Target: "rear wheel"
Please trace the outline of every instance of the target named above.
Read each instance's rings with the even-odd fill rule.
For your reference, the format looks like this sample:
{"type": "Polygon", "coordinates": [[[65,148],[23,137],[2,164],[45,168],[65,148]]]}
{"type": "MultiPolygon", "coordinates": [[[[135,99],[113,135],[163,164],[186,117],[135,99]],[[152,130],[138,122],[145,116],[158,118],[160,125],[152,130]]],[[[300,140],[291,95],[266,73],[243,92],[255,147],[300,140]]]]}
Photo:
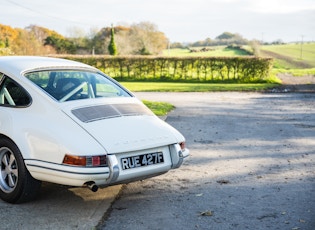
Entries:
{"type": "Polygon", "coordinates": [[[28,171],[26,167],[22,156],[18,148],[11,140],[7,139],[0,139],[0,168],[1,172],[0,177],[0,198],[5,201],[11,203],[20,203],[29,201],[34,199],[37,195],[40,189],[41,182],[33,178],[28,171]]]}

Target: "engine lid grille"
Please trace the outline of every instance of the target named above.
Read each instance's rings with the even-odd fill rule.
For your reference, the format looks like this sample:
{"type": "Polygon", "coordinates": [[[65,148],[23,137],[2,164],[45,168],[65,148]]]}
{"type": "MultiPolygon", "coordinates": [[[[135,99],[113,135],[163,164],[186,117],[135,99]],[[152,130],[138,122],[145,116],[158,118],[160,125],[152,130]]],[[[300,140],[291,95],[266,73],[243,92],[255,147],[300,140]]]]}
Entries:
{"type": "Polygon", "coordinates": [[[76,116],[81,121],[86,123],[91,122],[98,120],[111,118],[125,116],[130,116],[149,115],[153,115],[153,113],[148,108],[143,105],[130,103],[131,104],[116,104],[102,105],[98,105],[86,107],[79,108],[71,110],[72,114],[76,116]]]}

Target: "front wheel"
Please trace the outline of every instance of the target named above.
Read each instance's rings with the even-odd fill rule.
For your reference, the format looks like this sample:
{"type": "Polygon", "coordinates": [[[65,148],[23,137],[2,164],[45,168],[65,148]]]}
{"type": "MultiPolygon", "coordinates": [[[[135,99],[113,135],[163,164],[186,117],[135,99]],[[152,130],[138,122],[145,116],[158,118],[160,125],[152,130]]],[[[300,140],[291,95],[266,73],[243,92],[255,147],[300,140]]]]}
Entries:
{"type": "Polygon", "coordinates": [[[34,199],[37,195],[40,189],[41,182],[33,178],[28,171],[26,167],[22,156],[17,146],[10,140],[5,138],[2,140],[0,136],[0,168],[1,172],[0,177],[0,198],[5,201],[11,203],[21,203],[29,201],[34,199]]]}

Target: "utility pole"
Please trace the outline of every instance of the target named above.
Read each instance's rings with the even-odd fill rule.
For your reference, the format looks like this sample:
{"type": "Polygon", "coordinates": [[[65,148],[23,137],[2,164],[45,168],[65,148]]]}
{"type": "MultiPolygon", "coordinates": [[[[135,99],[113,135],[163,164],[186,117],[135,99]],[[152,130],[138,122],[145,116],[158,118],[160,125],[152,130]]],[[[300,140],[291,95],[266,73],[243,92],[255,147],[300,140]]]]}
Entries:
{"type": "Polygon", "coordinates": [[[303,41],[304,35],[301,35],[302,41],[301,39],[300,53],[300,58],[302,61],[303,57],[303,41]]]}

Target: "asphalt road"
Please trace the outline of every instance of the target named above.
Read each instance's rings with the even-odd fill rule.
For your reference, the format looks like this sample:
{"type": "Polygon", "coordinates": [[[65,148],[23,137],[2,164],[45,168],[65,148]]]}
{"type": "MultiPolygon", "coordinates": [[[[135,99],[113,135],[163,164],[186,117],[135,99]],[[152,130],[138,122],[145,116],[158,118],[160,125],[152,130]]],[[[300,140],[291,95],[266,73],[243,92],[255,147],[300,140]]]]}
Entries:
{"type": "Polygon", "coordinates": [[[48,183],[43,183],[39,197],[34,201],[16,205],[7,203],[1,200],[0,201],[0,229],[15,230],[53,230],[58,229],[67,230],[78,229],[83,230],[90,229],[94,229],[98,224],[115,199],[121,188],[120,185],[100,189],[96,194],[86,188],[64,186],[48,183]]]}
{"type": "Polygon", "coordinates": [[[97,228],[102,229],[180,229],[272,229],[311,230],[315,229],[315,94],[294,94],[226,93],[136,93],[139,98],[158,101],[166,101],[173,104],[178,108],[169,114],[166,121],[178,129],[185,135],[191,155],[181,168],[158,177],[126,185],[101,224],[97,228]]]}
{"type": "Polygon", "coordinates": [[[168,101],[177,107],[165,120],[178,129],[185,135],[191,155],[181,168],[155,178],[129,184],[125,186],[115,186],[101,189],[95,194],[85,188],[75,188],[45,183],[37,200],[26,204],[14,205],[0,201],[0,229],[107,229],[260,229],[315,230],[315,94],[205,93],[136,93],[139,98],[158,101],[168,101]]]}

